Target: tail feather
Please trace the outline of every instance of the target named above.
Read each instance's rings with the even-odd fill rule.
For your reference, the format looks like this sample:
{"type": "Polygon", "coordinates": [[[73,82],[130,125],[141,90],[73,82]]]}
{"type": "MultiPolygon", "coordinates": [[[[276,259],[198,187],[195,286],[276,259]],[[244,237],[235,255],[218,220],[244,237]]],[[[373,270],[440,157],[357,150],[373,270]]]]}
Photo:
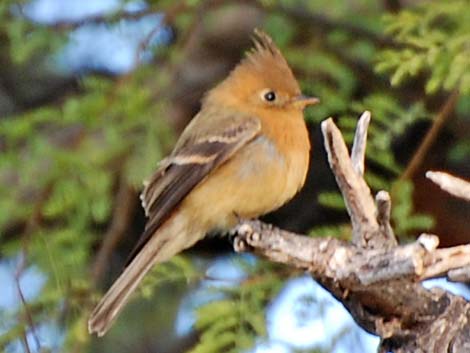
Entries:
{"type": "Polygon", "coordinates": [[[192,232],[188,234],[188,227],[184,226],[186,222],[181,222],[181,219],[171,219],[157,231],[126,268],[98,304],[93,311],[88,322],[88,330],[90,334],[96,332],[99,337],[103,336],[107,332],[118,315],[125,305],[129,300],[131,295],[140,283],[144,277],[155,264],[163,262],[190,246],[203,236],[202,232],[192,232]]]}

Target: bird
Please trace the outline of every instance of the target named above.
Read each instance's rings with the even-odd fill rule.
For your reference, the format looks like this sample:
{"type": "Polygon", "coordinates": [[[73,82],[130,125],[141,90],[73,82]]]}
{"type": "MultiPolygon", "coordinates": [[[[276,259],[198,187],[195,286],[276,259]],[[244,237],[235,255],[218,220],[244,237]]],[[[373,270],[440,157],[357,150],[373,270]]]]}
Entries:
{"type": "Polygon", "coordinates": [[[146,183],[140,196],[145,213],[148,218],[145,228],[123,271],[92,312],[88,321],[89,334],[96,333],[100,338],[107,332],[144,277],[156,264],[164,262],[193,245],[207,234],[216,231],[227,231],[236,225],[240,219],[253,219],[277,209],[292,198],[303,186],[308,171],[310,148],[308,132],[304,117],[304,108],[319,103],[319,98],[303,95],[296,79],[284,56],[268,34],[256,28],[253,35],[253,47],[223,81],[207,92],[201,102],[201,108],[181,134],[169,156],[160,161],[158,168],[146,183]]]}

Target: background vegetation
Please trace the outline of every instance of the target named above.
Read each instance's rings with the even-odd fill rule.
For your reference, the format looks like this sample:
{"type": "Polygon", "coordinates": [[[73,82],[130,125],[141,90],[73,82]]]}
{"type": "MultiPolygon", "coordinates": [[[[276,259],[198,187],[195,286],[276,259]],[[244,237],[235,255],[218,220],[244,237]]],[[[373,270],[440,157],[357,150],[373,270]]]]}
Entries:
{"type": "Polygon", "coordinates": [[[7,351],[116,352],[246,352],[266,335],[265,310],[287,280],[300,274],[250,257],[234,260],[242,274],[228,286],[219,283],[224,274],[212,279],[206,270],[209,260],[232,251],[227,239],[210,239],[154,271],[141,290],[142,299],[135,301],[106,338],[99,341],[88,336],[85,323],[90,309],[121,268],[145,221],[137,199],[142,180],[149,176],[157,163],[171,148],[175,138],[197,109],[202,92],[226,75],[250,45],[249,38],[254,26],[264,28],[280,46],[300,80],[305,93],[321,97],[322,104],[306,113],[314,146],[309,181],[301,194],[291,203],[266,219],[282,227],[311,234],[350,237],[343,206],[325,162],[318,122],[333,115],[346,135],[351,139],[357,116],[365,109],[373,111],[367,155],[367,180],[373,188],[391,190],[394,205],[393,220],[396,232],[405,239],[425,230],[438,233],[445,245],[468,241],[468,207],[447,197],[423,179],[425,169],[443,169],[467,178],[470,174],[470,16],[468,0],[431,1],[369,0],[347,1],[288,1],[264,0],[244,2],[224,0],[148,1],[131,11],[127,0],[111,12],[48,22],[33,20],[26,1],[3,0],[0,5],[0,261],[15,280],[18,306],[0,308],[0,348],[7,351]],[[102,26],[111,29],[157,15],[148,34],[139,40],[132,65],[125,72],[83,62],[79,69],[71,69],[57,60],[77,30],[102,26]],[[208,285],[196,312],[194,331],[177,338],[173,337],[172,319],[186,291],[197,289],[201,279],[208,285]],[[29,283],[21,280],[30,270],[39,272],[43,282],[36,296],[22,295],[29,283]],[[50,343],[41,338],[47,325],[57,328],[50,343]]]}

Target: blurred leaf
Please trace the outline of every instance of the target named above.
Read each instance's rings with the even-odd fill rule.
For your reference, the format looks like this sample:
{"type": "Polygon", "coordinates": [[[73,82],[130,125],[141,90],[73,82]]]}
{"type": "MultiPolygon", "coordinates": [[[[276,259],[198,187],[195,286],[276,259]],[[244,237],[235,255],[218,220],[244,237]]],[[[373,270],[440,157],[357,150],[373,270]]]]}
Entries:
{"type": "Polygon", "coordinates": [[[340,193],[336,192],[323,192],[319,194],[318,199],[318,203],[323,206],[329,208],[338,210],[342,211],[346,210],[343,198],[340,193]]]}
{"type": "Polygon", "coordinates": [[[393,208],[392,206],[391,218],[393,222],[395,233],[401,236],[405,236],[413,234],[412,232],[429,230],[434,224],[433,218],[428,215],[418,214],[413,211],[413,203],[412,199],[413,189],[413,184],[409,181],[398,181],[393,184],[391,196],[393,208]]]}

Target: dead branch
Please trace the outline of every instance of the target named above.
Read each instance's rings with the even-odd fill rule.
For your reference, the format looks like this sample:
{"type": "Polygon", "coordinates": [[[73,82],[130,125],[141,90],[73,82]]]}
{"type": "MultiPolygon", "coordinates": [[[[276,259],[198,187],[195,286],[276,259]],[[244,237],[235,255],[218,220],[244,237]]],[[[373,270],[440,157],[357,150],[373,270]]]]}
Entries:
{"type": "Polygon", "coordinates": [[[286,264],[307,271],[348,309],[358,324],[368,331],[381,337],[380,352],[416,353],[470,352],[470,304],[463,298],[437,288],[427,290],[419,282],[430,278],[441,277],[470,279],[470,244],[450,248],[438,249],[439,240],[436,235],[422,234],[414,243],[398,245],[390,222],[391,201],[388,192],[381,191],[373,198],[370,190],[362,176],[368,120],[371,116],[365,112],[359,121],[351,159],[348,153],[342,135],[330,118],[321,124],[329,162],[345,201],[353,228],[352,243],[333,238],[313,238],[288,232],[258,221],[243,221],[236,227],[234,246],[237,251],[252,251],[273,261],[286,264]]]}
{"type": "Polygon", "coordinates": [[[382,190],[377,193],[375,198],[377,210],[377,220],[379,224],[381,234],[386,238],[388,243],[392,246],[396,246],[398,243],[393,230],[390,223],[391,205],[391,201],[389,193],[383,190],[382,190]]]}
{"type": "Polygon", "coordinates": [[[411,179],[422,164],[429,150],[442,129],[449,118],[451,117],[457,103],[459,97],[459,93],[456,89],[448,97],[441,109],[433,120],[432,126],[429,130],[411,159],[401,177],[402,180],[411,179]]]}
{"type": "MultiPolygon", "coordinates": [[[[352,222],[353,230],[352,242],[359,246],[370,247],[374,247],[379,235],[379,225],[376,218],[374,200],[367,184],[361,174],[357,173],[351,160],[345,143],[339,130],[331,118],[322,122],[321,127],[323,133],[325,148],[327,152],[330,166],[333,169],[337,183],[341,191],[349,214],[352,222]]],[[[355,142],[365,144],[367,138],[360,136],[355,136],[355,142]]],[[[361,120],[368,120],[367,114],[362,114],[358,126],[365,124],[361,120]]],[[[366,133],[367,132],[360,128],[356,130],[357,135],[366,133]]],[[[355,150],[365,150],[365,147],[360,147],[356,145],[355,150]]]]}
{"type": "Polygon", "coordinates": [[[97,284],[105,273],[106,266],[109,262],[109,258],[113,251],[125,234],[130,225],[137,201],[136,192],[125,180],[121,180],[114,204],[117,206],[115,207],[110,225],[104,236],[103,241],[94,261],[92,272],[93,282],[97,284]]]}
{"type": "Polygon", "coordinates": [[[470,201],[470,182],[464,180],[443,172],[431,171],[426,172],[426,177],[432,181],[445,191],[454,196],[465,200],[470,201]]]}
{"type": "Polygon", "coordinates": [[[391,248],[363,249],[352,244],[335,238],[313,238],[289,232],[258,221],[243,221],[236,230],[237,237],[234,246],[238,252],[252,250],[273,261],[283,263],[321,275],[327,274],[335,280],[347,282],[350,289],[355,289],[389,280],[399,280],[407,277],[415,281],[445,276],[450,272],[470,265],[470,245],[465,245],[441,249],[437,249],[438,239],[435,235],[422,234],[416,242],[391,248]]]}
{"type": "Polygon", "coordinates": [[[360,175],[364,174],[365,157],[368,127],[370,122],[370,112],[365,111],[360,118],[357,127],[351,153],[351,159],[353,166],[354,170],[360,175]]]}

